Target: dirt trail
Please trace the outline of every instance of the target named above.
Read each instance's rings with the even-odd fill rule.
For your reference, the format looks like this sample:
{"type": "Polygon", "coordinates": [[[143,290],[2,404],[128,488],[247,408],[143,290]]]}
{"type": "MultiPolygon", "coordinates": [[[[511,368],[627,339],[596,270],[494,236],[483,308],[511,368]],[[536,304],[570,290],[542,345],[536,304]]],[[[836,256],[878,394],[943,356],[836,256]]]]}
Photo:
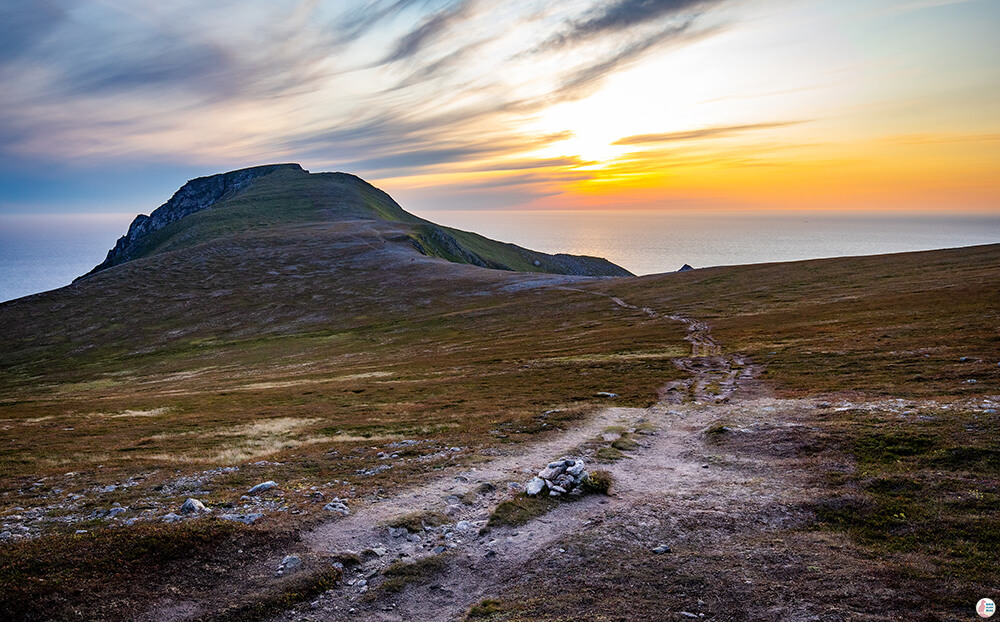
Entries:
{"type": "MultiPolygon", "coordinates": [[[[581,425],[549,440],[520,449],[517,455],[502,457],[459,473],[454,472],[393,498],[362,507],[350,516],[324,524],[303,536],[310,553],[319,557],[349,551],[377,550],[382,556],[371,556],[360,568],[348,571],[343,582],[311,604],[281,615],[278,620],[460,620],[471,605],[483,598],[500,594],[530,559],[546,552],[558,553],[557,541],[569,533],[583,531],[605,523],[638,520],[636,508],[647,506],[652,496],[659,505],[668,500],[673,511],[723,512],[732,507],[761,507],[780,494],[781,483],[747,482],[721,469],[707,468],[702,431],[721,416],[739,388],[753,378],[755,370],[738,357],[724,355],[705,323],[644,308],[648,316],[686,323],[693,356],[677,361],[677,365],[691,373],[691,378],[670,383],[662,389],[660,403],[648,408],[606,408],[581,425]],[[483,536],[478,533],[498,503],[516,493],[517,488],[548,462],[563,455],[583,455],[577,446],[603,434],[611,425],[631,430],[641,422],[654,425],[655,435],[637,436],[641,446],[620,461],[599,467],[611,471],[616,481],[612,497],[590,496],[576,502],[566,503],[521,528],[496,528],[483,536]],[[446,546],[447,568],[427,583],[410,585],[398,594],[378,594],[379,572],[395,560],[412,561],[435,555],[434,547],[446,546]],[[414,538],[383,526],[392,518],[423,511],[445,512],[453,525],[414,538]],[[496,487],[492,493],[475,493],[484,483],[496,487]]],[[[630,310],[636,307],[619,298],[610,300],[630,310]]],[[[584,455],[591,467],[593,457],[584,455]]]]}

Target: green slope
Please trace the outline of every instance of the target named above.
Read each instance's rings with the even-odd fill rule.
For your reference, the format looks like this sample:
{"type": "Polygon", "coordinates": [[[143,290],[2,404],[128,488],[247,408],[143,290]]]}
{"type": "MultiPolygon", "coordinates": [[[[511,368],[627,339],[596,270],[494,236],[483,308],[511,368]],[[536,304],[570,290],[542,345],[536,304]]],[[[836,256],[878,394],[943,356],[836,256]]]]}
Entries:
{"type": "Polygon", "coordinates": [[[354,175],[339,173],[310,174],[295,164],[246,169],[189,182],[175,197],[148,217],[139,217],[127,235],[92,274],[125,262],[212,242],[225,237],[305,225],[369,220],[411,225],[409,238],[414,249],[428,256],[495,269],[587,276],[629,276],[629,272],[601,258],[566,255],[551,255],[492,240],[476,234],[439,226],[406,212],[389,195],[354,175]],[[218,180],[265,170],[261,177],[240,181],[244,185],[232,190],[222,190],[218,180]],[[190,207],[178,207],[176,199],[207,203],[189,214],[190,207]],[[211,186],[223,196],[216,198],[206,188],[211,186]]]}

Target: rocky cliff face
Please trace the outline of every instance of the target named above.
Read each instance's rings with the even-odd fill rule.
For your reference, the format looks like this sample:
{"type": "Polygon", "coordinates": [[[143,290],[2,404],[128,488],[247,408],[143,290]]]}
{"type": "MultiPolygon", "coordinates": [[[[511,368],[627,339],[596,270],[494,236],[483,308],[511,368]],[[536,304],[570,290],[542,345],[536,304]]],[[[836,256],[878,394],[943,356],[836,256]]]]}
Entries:
{"type": "Polygon", "coordinates": [[[277,164],[253,167],[195,179],[188,182],[182,187],[165,203],[148,216],[140,214],[133,220],[126,235],[118,239],[115,247],[110,250],[104,262],[97,266],[86,276],[133,259],[144,237],[167,226],[193,213],[210,207],[214,204],[231,196],[255,180],[279,170],[292,170],[306,172],[297,164],[277,164]]]}

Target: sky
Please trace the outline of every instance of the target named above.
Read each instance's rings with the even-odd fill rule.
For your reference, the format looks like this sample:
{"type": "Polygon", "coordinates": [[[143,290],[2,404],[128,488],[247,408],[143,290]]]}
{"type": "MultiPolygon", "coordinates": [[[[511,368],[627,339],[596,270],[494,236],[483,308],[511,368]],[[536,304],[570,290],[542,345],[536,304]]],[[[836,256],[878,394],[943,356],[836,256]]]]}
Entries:
{"type": "Polygon", "coordinates": [[[0,215],[149,213],[189,178],[270,162],[298,162],[310,171],[352,171],[384,189],[408,209],[691,209],[1000,212],[1000,0],[310,0],[278,2],[267,0],[0,0],[0,215]]]}

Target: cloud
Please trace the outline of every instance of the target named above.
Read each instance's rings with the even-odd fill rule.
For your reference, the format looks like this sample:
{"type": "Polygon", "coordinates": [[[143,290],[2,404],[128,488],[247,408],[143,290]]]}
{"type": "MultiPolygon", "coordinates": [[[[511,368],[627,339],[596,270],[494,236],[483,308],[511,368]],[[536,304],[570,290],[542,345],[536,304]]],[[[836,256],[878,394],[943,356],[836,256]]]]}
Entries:
{"type": "MultiPolygon", "coordinates": [[[[425,133],[412,132],[398,137],[397,141],[385,144],[381,152],[372,157],[342,162],[343,167],[352,170],[383,174],[388,172],[406,170],[413,172],[437,165],[499,157],[530,151],[567,138],[566,133],[520,136],[477,136],[455,141],[451,144],[434,143],[425,133]]],[[[495,168],[485,165],[479,170],[512,170],[501,164],[495,168]]],[[[534,167],[526,166],[522,168],[544,168],[537,159],[534,167]]],[[[548,166],[558,166],[553,162],[548,166]]]]}
{"type": "Polygon", "coordinates": [[[574,71],[562,80],[556,92],[560,99],[575,99],[590,93],[609,75],[627,65],[636,61],[652,51],[677,43],[682,40],[695,38],[688,36],[692,23],[688,22],[678,25],[667,27],[617,50],[613,54],[574,71]]]}
{"type": "Polygon", "coordinates": [[[466,19],[469,15],[474,4],[474,0],[462,0],[456,4],[427,17],[422,24],[400,39],[394,49],[384,61],[386,64],[410,58],[416,55],[433,42],[456,23],[466,19]]]}
{"type": "Polygon", "coordinates": [[[29,2],[18,2],[10,0],[0,3],[0,61],[9,61],[29,51],[58,27],[65,17],[65,10],[48,0],[33,0],[29,2]]]}
{"type": "Polygon", "coordinates": [[[785,122],[776,122],[736,125],[711,127],[695,130],[665,133],[636,135],[622,138],[611,144],[616,146],[651,144],[664,143],[712,138],[718,138],[727,137],[746,132],[786,127],[800,124],[804,121],[787,121],[785,122]]]}
{"type": "Polygon", "coordinates": [[[38,40],[0,65],[0,81],[11,87],[0,92],[0,156],[112,161],[142,158],[161,162],[212,163],[214,169],[276,159],[300,160],[314,167],[320,162],[367,175],[419,175],[447,170],[475,172],[534,171],[542,178],[584,165],[577,157],[533,158],[531,152],[565,139],[570,133],[532,134],[521,129],[524,121],[556,102],[584,96],[613,74],[653,53],[701,36],[699,12],[719,0],[650,3],[631,0],[584,4],[563,0],[495,5],[472,0],[353,0],[341,3],[301,0],[290,7],[259,0],[222,0],[208,4],[190,0],[168,3],[140,0],[124,4],[95,0],[77,0],[70,20],[43,0],[21,20],[38,40]],[[587,43],[586,48],[527,54],[556,31],[587,43]]]}
{"type": "Polygon", "coordinates": [[[663,23],[678,19],[690,23],[711,5],[719,4],[725,0],[620,0],[607,5],[594,8],[584,17],[571,21],[566,29],[544,41],[533,50],[534,53],[545,52],[602,38],[616,37],[625,32],[647,25],[655,26],[657,30],[664,30],[663,23]]]}
{"type": "Polygon", "coordinates": [[[614,33],[631,28],[637,25],[679,14],[702,5],[709,4],[708,0],[620,0],[598,10],[588,18],[575,24],[569,34],[569,38],[588,37],[600,34],[614,33]]]}

